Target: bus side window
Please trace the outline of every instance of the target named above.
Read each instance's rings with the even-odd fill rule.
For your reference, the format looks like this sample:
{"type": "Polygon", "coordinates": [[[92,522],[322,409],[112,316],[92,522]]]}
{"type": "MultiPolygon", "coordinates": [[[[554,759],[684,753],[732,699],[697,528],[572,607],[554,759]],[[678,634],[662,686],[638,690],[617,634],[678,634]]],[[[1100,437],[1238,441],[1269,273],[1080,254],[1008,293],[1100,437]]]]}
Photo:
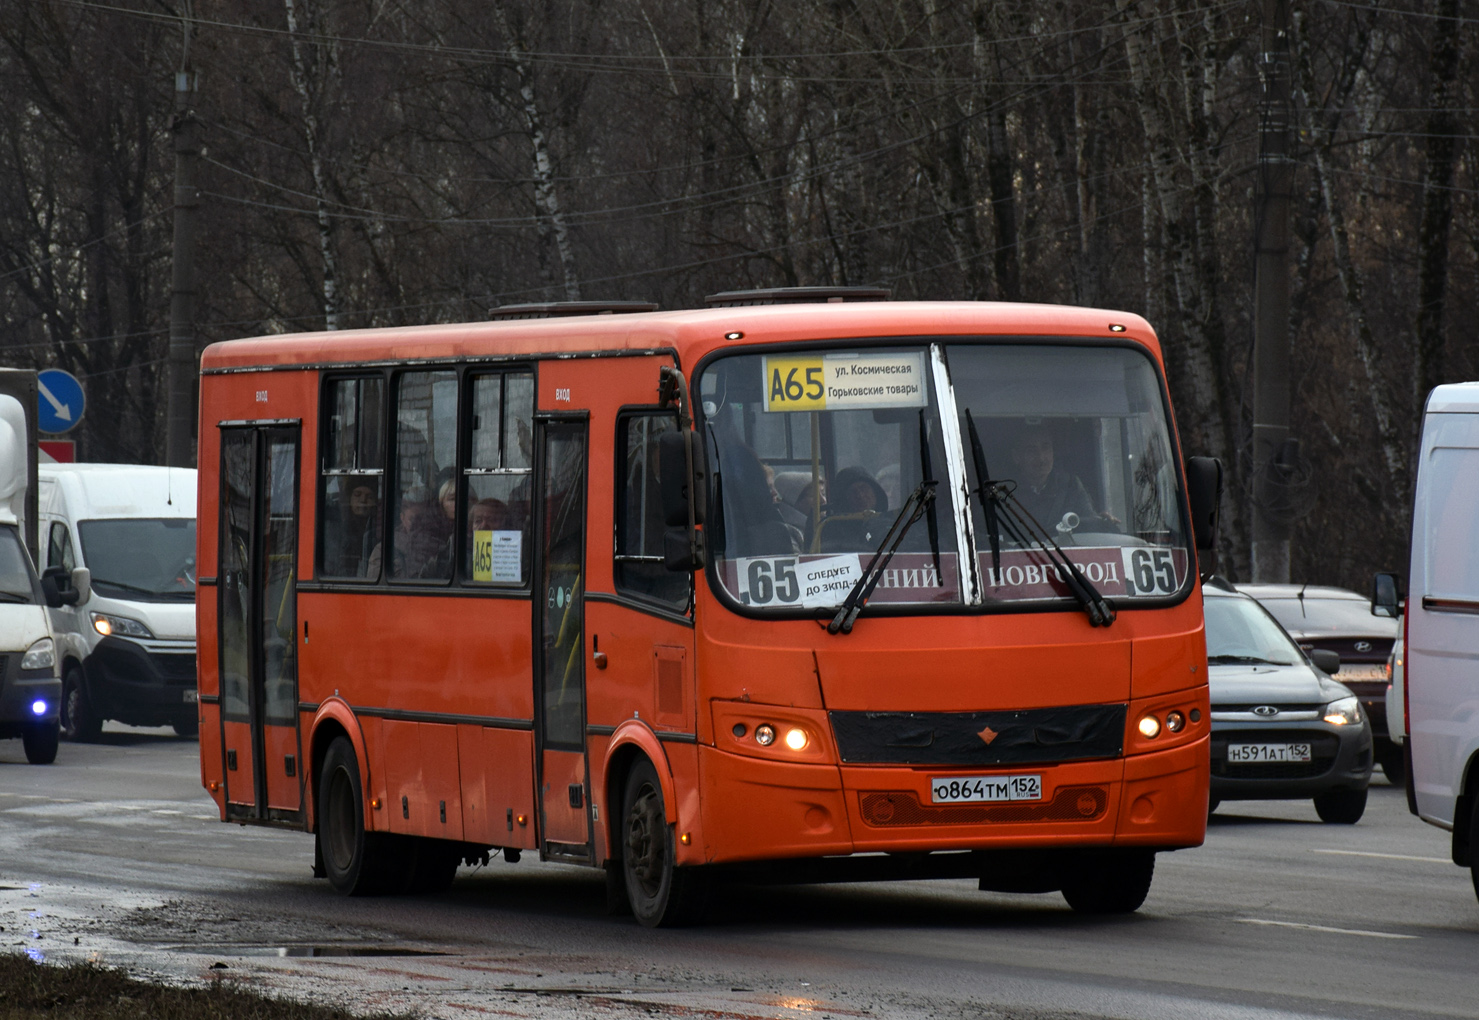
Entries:
{"type": "Polygon", "coordinates": [[[402,372],[395,381],[395,470],[390,542],[392,554],[385,566],[386,576],[395,579],[451,580],[456,512],[456,424],[458,389],[457,372],[450,370],[402,372]]]}
{"type": "Polygon", "coordinates": [[[664,525],[658,477],[658,440],[661,435],[678,427],[672,412],[648,412],[624,415],[617,421],[616,538],[614,561],[615,584],[619,592],[685,609],[690,597],[691,575],[685,572],[671,572],[664,567],[662,554],[664,525]]]}
{"type": "Polygon", "coordinates": [[[324,388],[322,442],[323,456],[320,512],[319,573],[324,577],[376,580],[379,569],[369,571],[371,554],[380,544],[384,465],[383,442],[383,380],[379,375],[331,379],[324,388]]]}
{"type": "Polygon", "coordinates": [[[462,561],[462,576],[470,582],[523,586],[529,577],[534,382],[532,372],[507,372],[472,375],[471,380],[468,462],[463,468],[466,540],[462,561]]]}

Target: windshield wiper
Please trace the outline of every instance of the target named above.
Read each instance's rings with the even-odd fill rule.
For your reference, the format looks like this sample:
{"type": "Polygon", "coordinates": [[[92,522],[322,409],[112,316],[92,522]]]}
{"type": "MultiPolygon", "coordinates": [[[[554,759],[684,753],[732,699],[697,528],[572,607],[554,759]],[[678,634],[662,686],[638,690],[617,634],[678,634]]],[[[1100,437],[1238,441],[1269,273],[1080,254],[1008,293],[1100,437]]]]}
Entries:
{"type": "Polygon", "coordinates": [[[5,590],[0,590],[0,602],[11,603],[29,603],[31,600],[30,596],[5,590]]]}
{"type": "Polygon", "coordinates": [[[934,501],[936,480],[926,479],[919,484],[906,500],[898,515],[880,544],[871,557],[867,566],[827,626],[829,634],[850,633],[857,617],[868,601],[881,578],[884,570],[913,524],[925,515],[926,509],[934,501]]]}
{"type": "Polygon", "coordinates": [[[987,526],[993,554],[993,570],[999,573],[999,527],[1021,545],[1035,545],[1041,549],[1055,568],[1073,596],[1085,610],[1092,626],[1109,626],[1116,618],[1116,611],[1103,597],[1075,563],[1070,560],[1052,537],[1015,497],[1013,480],[991,480],[987,471],[984,451],[970,409],[964,409],[978,479],[978,494],[987,518],[987,526]]]}
{"type": "Polygon", "coordinates": [[[1279,665],[1284,666],[1293,665],[1293,661],[1273,660],[1259,656],[1232,654],[1224,654],[1222,655],[1209,655],[1208,660],[1209,664],[1250,664],[1279,665]]]}
{"type": "Polygon", "coordinates": [[[97,578],[92,578],[92,585],[101,584],[107,586],[119,588],[129,591],[151,596],[162,594],[152,589],[119,581],[97,578]]]}

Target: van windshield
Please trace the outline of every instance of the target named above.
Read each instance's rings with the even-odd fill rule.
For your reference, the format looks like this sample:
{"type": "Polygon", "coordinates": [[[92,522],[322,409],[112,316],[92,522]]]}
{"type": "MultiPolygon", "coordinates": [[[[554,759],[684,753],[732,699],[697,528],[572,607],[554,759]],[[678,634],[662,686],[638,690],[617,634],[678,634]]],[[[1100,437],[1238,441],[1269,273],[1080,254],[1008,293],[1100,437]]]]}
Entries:
{"type": "Polygon", "coordinates": [[[40,601],[35,574],[28,557],[20,542],[16,528],[0,526],[0,602],[19,602],[32,603],[40,601]]]}
{"type": "Polygon", "coordinates": [[[196,578],[195,550],[196,520],[183,518],[150,519],[131,518],[81,521],[79,527],[83,557],[91,573],[91,583],[100,593],[109,597],[141,601],[175,601],[194,600],[196,578]]]}

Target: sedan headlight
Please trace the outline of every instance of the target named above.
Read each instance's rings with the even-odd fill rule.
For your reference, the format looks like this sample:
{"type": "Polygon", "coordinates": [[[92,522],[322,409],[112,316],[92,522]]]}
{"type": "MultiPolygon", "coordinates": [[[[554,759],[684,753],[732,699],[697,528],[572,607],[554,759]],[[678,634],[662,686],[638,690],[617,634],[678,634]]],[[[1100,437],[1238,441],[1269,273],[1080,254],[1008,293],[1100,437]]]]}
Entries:
{"type": "Polygon", "coordinates": [[[53,669],[55,665],[54,641],[50,638],[42,638],[33,643],[28,649],[21,660],[21,670],[32,670],[53,669]]]}
{"type": "Polygon", "coordinates": [[[115,635],[147,639],[151,639],[155,636],[143,623],[130,618],[96,612],[91,613],[92,624],[96,632],[104,636],[115,635]]]}
{"type": "Polygon", "coordinates": [[[1332,702],[1325,706],[1323,713],[1324,722],[1338,726],[1359,724],[1362,718],[1359,702],[1356,697],[1348,697],[1332,702]]]}

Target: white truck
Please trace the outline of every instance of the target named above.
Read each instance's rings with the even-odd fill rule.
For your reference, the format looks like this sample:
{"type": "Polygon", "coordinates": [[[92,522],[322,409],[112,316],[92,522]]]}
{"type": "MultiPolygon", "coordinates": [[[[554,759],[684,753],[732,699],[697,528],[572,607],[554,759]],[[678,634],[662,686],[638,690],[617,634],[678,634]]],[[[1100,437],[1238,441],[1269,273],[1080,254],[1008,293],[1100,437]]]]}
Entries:
{"type": "Polygon", "coordinates": [[[171,726],[184,737],[198,732],[195,620],[196,470],[131,464],[43,464],[39,469],[38,536],[43,560],[49,569],[90,571],[89,597],[51,611],[63,681],[62,731],[69,740],[95,741],[106,719],[139,726],[171,726]]]}
{"type": "Polygon", "coordinates": [[[61,690],[55,646],[46,609],[76,602],[88,587],[87,571],[49,571],[38,577],[25,537],[34,518],[36,463],[35,372],[0,369],[0,738],[22,738],[27,761],[37,765],[54,762],[58,749],[61,690]]]}
{"type": "MultiPolygon", "coordinates": [[[[1416,478],[1402,670],[1408,725],[1405,750],[1410,764],[1407,775],[1409,807],[1423,820],[1452,832],[1452,860],[1471,869],[1479,896],[1479,382],[1439,385],[1429,396],[1425,410],[1416,478]]],[[[1394,576],[1385,573],[1376,577],[1373,607],[1395,616],[1400,587],[1394,576]]]]}

